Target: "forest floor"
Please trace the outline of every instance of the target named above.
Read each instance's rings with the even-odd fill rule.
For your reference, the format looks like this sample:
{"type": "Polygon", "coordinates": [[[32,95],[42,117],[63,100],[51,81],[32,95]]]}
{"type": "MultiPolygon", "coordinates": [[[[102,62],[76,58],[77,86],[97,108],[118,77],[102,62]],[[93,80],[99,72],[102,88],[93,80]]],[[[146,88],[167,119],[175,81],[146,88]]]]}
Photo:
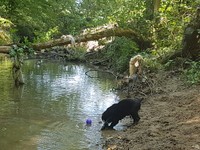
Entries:
{"type": "Polygon", "coordinates": [[[141,119],[137,125],[128,127],[126,130],[122,131],[112,130],[106,131],[102,131],[105,138],[104,149],[109,150],[200,150],[200,85],[192,86],[188,86],[178,75],[174,75],[170,72],[161,72],[154,75],[154,80],[158,84],[155,84],[153,93],[148,94],[142,103],[141,109],[139,113],[141,119]]]}

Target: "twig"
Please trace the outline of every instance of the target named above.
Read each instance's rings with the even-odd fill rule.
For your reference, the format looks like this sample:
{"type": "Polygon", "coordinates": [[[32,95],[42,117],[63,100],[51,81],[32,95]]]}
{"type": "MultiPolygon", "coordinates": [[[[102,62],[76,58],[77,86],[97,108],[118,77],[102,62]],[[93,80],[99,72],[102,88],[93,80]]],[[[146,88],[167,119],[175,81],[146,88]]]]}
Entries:
{"type": "Polygon", "coordinates": [[[91,78],[100,78],[98,77],[93,77],[89,75],[88,74],[88,73],[94,71],[98,71],[96,70],[89,70],[85,72],[85,76],[86,75],[91,78]]]}
{"type": "Polygon", "coordinates": [[[105,71],[98,69],[94,70],[89,70],[85,72],[85,76],[86,75],[91,78],[100,78],[98,77],[93,77],[89,75],[88,74],[88,73],[93,71],[100,72],[108,73],[112,75],[116,78],[119,77],[113,73],[113,72],[105,70],[105,71]]]}

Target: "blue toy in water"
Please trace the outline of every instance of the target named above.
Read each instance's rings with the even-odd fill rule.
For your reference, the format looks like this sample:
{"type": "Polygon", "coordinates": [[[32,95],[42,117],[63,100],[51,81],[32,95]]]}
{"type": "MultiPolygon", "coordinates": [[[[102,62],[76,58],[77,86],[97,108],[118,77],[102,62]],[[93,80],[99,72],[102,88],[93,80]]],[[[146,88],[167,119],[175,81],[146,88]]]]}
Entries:
{"type": "Polygon", "coordinates": [[[92,124],[92,120],[91,119],[87,119],[86,121],[86,125],[91,125],[92,124]]]}

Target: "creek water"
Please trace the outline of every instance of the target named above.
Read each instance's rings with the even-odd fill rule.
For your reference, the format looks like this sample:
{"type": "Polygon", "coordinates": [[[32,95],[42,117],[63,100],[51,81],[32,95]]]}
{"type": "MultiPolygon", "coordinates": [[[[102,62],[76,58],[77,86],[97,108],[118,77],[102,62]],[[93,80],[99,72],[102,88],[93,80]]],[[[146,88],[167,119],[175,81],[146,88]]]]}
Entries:
{"type": "Polygon", "coordinates": [[[114,85],[113,77],[106,73],[93,71],[87,72],[92,69],[82,64],[64,63],[41,60],[30,60],[24,62],[23,69],[23,74],[25,81],[25,85],[20,88],[14,88],[11,72],[11,64],[7,61],[0,62],[0,149],[5,150],[75,150],[84,149],[93,150],[102,149],[101,144],[103,140],[102,132],[100,131],[101,125],[101,115],[104,110],[118,100],[118,96],[113,92],[111,90],[114,85]],[[90,118],[92,121],[91,127],[86,125],[86,119],[90,118]]]}

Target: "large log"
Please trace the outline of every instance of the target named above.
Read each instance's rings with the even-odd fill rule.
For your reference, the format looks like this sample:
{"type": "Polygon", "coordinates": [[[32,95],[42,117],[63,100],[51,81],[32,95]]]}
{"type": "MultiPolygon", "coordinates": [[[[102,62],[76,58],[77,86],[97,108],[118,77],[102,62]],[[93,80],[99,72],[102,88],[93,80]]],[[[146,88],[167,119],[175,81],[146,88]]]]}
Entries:
{"type": "MultiPolygon", "coordinates": [[[[78,35],[80,36],[75,36],[74,39],[76,43],[85,42],[93,40],[97,40],[105,37],[118,36],[120,37],[123,36],[131,38],[138,44],[141,49],[146,49],[144,48],[150,47],[151,43],[150,41],[134,31],[130,29],[124,29],[116,27],[111,27],[113,28],[101,28],[97,30],[94,31],[96,32],[91,32],[84,34],[78,35]]],[[[65,38],[61,38],[52,40],[47,42],[35,44],[31,45],[34,50],[38,50],[52,47],[57,46],[61,46],[71,44],[71,42],[72,42],[70,37],[66,36],[65,38]]],[[[0,46],[0,53],[8,53],[11,46],[0,46]]]]}
{"type": "MultiPolygon", "coordinates": [[[[150,40],[146,39],[137,33],[130,29],[125,29],[113,27],[114,28],[108,28],[102,29],[93,33],[84,34],[77,36],[74,37],[76,43],[91,41],[100,39],[105,37],[116,36],[123,36],[132,38],[139,46],[144,47],[149,47],[150,45],[150,40]]],[[[55,46],[60,46],[64,45],[71,44],[71,39],[69,38],[65,39],[59,38],[61,39],[57,39],[49,41],[44,43],[34,44],[33,47],[36,50],[40,49],[49,48],[55,46]]]]}

